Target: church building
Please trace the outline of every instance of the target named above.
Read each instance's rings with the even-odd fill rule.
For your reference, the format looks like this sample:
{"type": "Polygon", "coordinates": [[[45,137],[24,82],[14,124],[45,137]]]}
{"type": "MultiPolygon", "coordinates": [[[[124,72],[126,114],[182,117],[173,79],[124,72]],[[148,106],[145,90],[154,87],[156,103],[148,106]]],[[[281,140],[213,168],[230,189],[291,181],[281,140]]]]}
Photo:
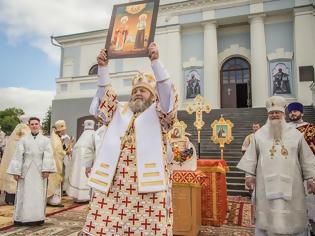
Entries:
{"type": "MultiPolygon", "coordinates": [[[[203,96],[206,102],[211,103],[212,109],[231,108],[251,108],[264,107],[266,99],[273,95],[280,95],[286,98],[288,102],[298,101],[306,105],[315,104],[314,68],[315,64],[315,4],[313,0],[160,0],[157,23],[154,40],[158,43],[160,52],[160,59],[168,70],[176,86],[180,96],[180,110],[184,110],[188,103],[199,94],[203,96]]],[[[101,29],[96,31],[53,37],[54,42],[61,47],[60,77],[56,79],[56,94],[52,106],[52,122],[61,119],[66,121],[69,134],[76,136],[81,128],[82,120],[89,115],[89,106],[97,88],[97,64],[96,57],[100,49],[104,48],[108,29],[101,29]]],[[[139,72],[145,72],[152,73],[148,58],[110,59],[109,68],[113,86],[119,94],[119,99],[123,101],[128,99],[131,89],[131,82],[134,75],[139,72]]]]}

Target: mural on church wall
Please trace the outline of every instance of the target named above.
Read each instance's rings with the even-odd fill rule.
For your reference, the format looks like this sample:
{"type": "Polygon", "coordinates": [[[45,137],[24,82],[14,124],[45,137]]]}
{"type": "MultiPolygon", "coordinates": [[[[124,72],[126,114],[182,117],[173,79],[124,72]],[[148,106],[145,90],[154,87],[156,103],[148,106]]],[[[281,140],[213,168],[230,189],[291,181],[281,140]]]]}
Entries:
{"type": "Polygon", "coordinates": [[[186,99],[190,99],[194,98],[199,94],[203,95],[203,85],[202,72],[202,68],[191,68],[184,70],[185,86],[185,95],[186,99]]]}
{"type": "Polygon", "coordinates": [[[113,9],[110,25],[108,31],[105,48],[107,49],[109,58],[143,57],[148,55],[148,51],[147,48],[154,39],[154,35],[155,31],[159,1],[157,0],[145,0],[143,1],[115,5],[113,9]]]}
{"type": "Polygon", "coordinates": [[[271,90],[273,95],[282,94],[292,94],[292,61],[286,60],[287,61],[281,60],[277,61],[273,61],[269,63],[270,72],[271,84],[271,90]]]}

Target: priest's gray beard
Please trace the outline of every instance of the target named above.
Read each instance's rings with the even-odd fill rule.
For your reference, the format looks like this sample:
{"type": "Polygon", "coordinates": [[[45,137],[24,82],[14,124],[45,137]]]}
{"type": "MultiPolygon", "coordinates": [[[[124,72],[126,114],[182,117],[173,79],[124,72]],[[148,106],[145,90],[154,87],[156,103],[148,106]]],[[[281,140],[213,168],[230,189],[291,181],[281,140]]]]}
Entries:
{"type": "Polygon", "coordinates": [[[134,101],[130,100],[128,105],[129,105],[130,108],[133,113],[140,113],[144,111],[153,103],[151,98],[147,99],[149,100],[143,101],[139,99],[138,99],[134,101]]]}
{"type": "Polygon", "coordinates": [[[286,126],[286,122],[284,118],[281,119],[271,120],[268,119],[267,121],[267,125],[269,129],[269,133],[274,140],[281,140],[282,138],[283,133],[286,126]]]}

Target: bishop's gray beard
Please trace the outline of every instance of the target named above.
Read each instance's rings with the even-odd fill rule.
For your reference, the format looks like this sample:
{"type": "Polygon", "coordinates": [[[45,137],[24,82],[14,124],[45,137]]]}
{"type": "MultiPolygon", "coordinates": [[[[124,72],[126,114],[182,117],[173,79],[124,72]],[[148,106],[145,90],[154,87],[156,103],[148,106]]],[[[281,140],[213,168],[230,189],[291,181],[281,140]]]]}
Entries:
{"type": "Polygon", "coordinates": [[[283,133],[286,125],[286,122],[284,118],[280,120],[279,119],[275,120],[267,120],[267,125],[269,129],[269,133],[274,140],[281,140],[282,138],[283,133]]]}
{"type": "Polygon", "coordinates": [[[146,110],[152,103],[151,99],[144,101],[138,99],[134,101],[130,100],[128,105],[129,105],[130,108],[133,113],[140,113],[146,110]]]}

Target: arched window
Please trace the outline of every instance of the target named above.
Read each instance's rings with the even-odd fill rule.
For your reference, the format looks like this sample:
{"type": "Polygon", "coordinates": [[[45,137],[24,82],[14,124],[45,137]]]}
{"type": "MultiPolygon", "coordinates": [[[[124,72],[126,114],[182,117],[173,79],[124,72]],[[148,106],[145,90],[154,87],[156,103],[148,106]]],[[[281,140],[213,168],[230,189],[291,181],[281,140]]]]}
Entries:
{"type": "Polygon", "coordinates": [[[235,83],[237,84],[248,83],[248,82],[250,78],[250,66],[248,62],[244,59],[239,57],[234,57],[229,59],[223,64],[223,65],[221,69],[222,83],[224,84],[235,83]]]}
{"type": "Polygon", "coordinates": [[[250,70],[250,65],[246,59],[239,57],[233,57],[224,62],[222,66],[220,71],[221,83],[221,107],[224,108],[249,107],[251,107],[251,99],[250,70]]]}
{"type": "Polygon", "coordinates": [[[98,71],[98,65],[96,64],[92,66],[89,71],[89,75],[97,75],[98,71]]]}

